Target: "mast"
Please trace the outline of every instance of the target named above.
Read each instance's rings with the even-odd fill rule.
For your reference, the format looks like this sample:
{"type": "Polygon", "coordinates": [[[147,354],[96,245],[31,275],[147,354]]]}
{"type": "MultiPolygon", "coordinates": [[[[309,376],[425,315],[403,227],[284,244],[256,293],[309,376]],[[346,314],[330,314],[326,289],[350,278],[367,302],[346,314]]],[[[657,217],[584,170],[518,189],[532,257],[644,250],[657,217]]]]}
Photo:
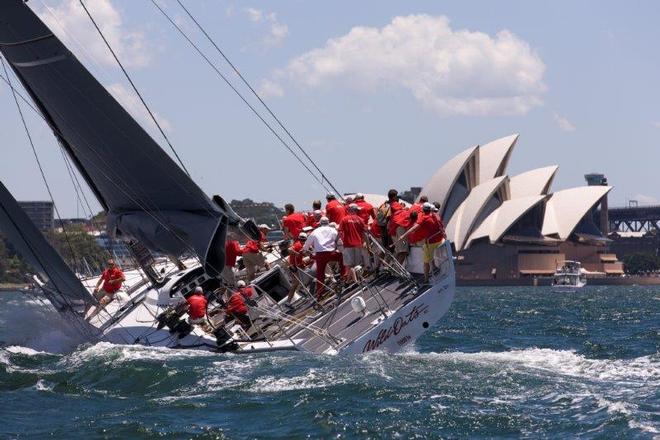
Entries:
{"type": "Polygon", "coordinates": [[[224,264],[224,243],[227,223],[245,224],[244,220],[230,210],[206,196],[196,184],[160,147],[30,9],[22,0],[1,0],[0,5],[0,50],[53,131],[56,137],[108,214],[108,232],[111,237],[118,235],[141,242],[150,250],[171,255],[195,254],[207,269],[215,268],[219,273],[224,264]]]}

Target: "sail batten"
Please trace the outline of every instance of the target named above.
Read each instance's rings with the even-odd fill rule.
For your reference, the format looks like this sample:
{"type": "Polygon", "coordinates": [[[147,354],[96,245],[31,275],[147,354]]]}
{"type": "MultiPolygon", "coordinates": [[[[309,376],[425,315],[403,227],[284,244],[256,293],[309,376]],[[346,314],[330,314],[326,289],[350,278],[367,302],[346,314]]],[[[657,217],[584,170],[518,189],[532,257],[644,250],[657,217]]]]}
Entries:
{"type": "Polygon", "coordinates": [[[93,76],[22,0],[3,0],[0,5],[0,50],[5,58],[53,130],[60,143],[107,212],[110,234],[118,233],[138,240],[154,251],[175,255],[193,252],[204,262],[222,268],[224,256],[209,248],[210,243],[221,244],[224,249],[224,235],[220,241],[216,234],[224,234],[221,224],[227,213],[212,201],[93,76]]]}

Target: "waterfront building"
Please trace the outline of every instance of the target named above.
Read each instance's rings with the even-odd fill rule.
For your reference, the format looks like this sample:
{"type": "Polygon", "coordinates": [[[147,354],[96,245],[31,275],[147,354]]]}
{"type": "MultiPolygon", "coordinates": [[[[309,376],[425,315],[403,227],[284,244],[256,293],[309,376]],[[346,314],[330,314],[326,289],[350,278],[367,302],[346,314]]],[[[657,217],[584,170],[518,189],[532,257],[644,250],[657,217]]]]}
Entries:
{"type": "Polygon", "coordinates": [[[558,169],[556,165],[536,169],[511,177],[505,171],[519,136],[517,134],[501,138],[481,146],[477,145],[464,150],[448,161],[436,172],[422,189],[421,194],[428,196],[430,201],[441,203],[441,216],[446,224],[447,236],[454,245],[457,256],[457,276],[461,279],[514,279],[523,277],[546,276],[553,274],[557,264],[566,259],[581,261],[584,268],[594,276],[619,275],[623,273],[623,265],[608,248],[609,241],[593,219],[596,206],[606,206],[606,197],[611,189],[603,175],[588,175],[590,185],[551,192],[552,181],[558,169]]]}
{"type": "Polygon", "coordinates": [[[19,201],[18,203],[38,229],[42,231],[47,231],[53,229],[54,225],[54,206],[52,201],[19,201]]]}

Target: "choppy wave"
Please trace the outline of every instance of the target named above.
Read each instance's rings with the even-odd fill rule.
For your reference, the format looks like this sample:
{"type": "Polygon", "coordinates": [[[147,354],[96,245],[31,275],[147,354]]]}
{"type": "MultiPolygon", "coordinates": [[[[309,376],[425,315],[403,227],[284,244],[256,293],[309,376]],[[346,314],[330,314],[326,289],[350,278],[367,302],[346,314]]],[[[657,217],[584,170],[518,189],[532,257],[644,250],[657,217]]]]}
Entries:
{"type": "Polygon", "coordinates": [[[460,352],[442,353],[410,354],[414,356],[452,362],[465,362],[499,366],[505,365],[512,368],[533,369],[561,375],[581,377],[606,381],[649,381],[649,385],[660,385],[660,354],[644,356],[632,359],[590,359],[571,350],[556,350],[544,348],[527,348],[528,349],[495,352],[461,353],[460,352]]]}
{"type": "MultiPolygon", "coordinates": [[[[0,437],[27,432],[40,436],[89,438],[111,434],[117,437],[263,437],[363,438],[422,437],[556,437],[654,438],[660,434],[660,398],[660,355],[657,351],[657,301],[641,301],[618,315],[613,327],[587,331],[589,337],[561,333],[560,327],[584,326],[583,322],[552,316],[554,310],[535,297],[516,300],[512,295],[493,296],[498,305],[488,304],[490,294],[454,305],[457,313],[418,344],[418,350],[394,355],[376,352],[357,357],[325,356],[291,353],[238,355],[99,343],[90,345],[67,339],[66,330],[53,323],[54,339],[46,338],[50,317],[45,317],[24,345],[8,336],[2,321],[7,313],[0,312],[0,339],[6,342],[0,350],[0,395],[3,400],[3,418],[13,421],[0,427],[0,437]],[[511,319],[522,337],[503,335],[503,318],[511,319]],[[40,415],[40,427],[20,424],[27,414],[40,415]],[[60,429],[64,421],[81,427],[73,434],[60,429]],[[594,355],[590,348],[595,345],[605,347],[594,355]],[[512,308],[535,313],[511,313],[512,308]],[[514,301],[510,306],[502,306],[502,301],[514,301]],[[474,304],[484,307],[481,316],[474,304]],[[650,302],[656,309],[642,307],[650,302]],[[626,328],[628,320],[638,322],[626,328]]],[[[15,312],[38,318],[43,315],[43,306],[30,302],[36,313],[14,304],[15,312]]],[[[594,316],[601,316],[609,305],[596,297],[592,304],[594,316]]],[[[575,305],[587,314],[583,301],[575,305]]]]}

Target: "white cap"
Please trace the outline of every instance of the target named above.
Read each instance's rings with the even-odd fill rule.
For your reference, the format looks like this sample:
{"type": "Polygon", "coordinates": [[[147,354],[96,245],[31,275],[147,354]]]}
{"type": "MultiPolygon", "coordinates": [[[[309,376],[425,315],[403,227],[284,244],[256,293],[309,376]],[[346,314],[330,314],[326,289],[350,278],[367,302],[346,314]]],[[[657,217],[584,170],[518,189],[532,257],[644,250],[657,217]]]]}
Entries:
{"type": "Polygon", "coordinates": [[[320,210],[315,210],[313,213],[315,217],[321,217],[323,214],[324,213],[320,210]]]}
{"type": "Polygon", "coordinates": [[[306,239],[307,238],[307,234],[305,232],[301,232],[298,234],[298,238],[302,239],[306,239]]]}
{"type": "Polygon", "coordinates": [[[198,286],[196,288],[195,286],[194,293],[197,294],[203,294],[203,290],[202,287],[198,286]]]}
{"type": "Polygon", "coordinates": [[[236,286],[240,288],[245,287],[246,285],[245,281],[241,280],[239,280],[238,282],[237,280],[236,286]]]}
{"type": "Polygon", "coordinates": [[[357,193],[355,196],[355,200],[360,200],[364,199],[364,194],[360,193],[357,193]]]}
{"type": "Polygon", "coordinates": [[[350,195],[348,195],[344,198],[346,203],[351,203],[354,199],[354,197],[350,195]]]}
{"type": "Polygon", "coordinates": [[[424,211],[429,211],[434,209],[435,208],[434,205],[428,202],[425,202],[422,207],[424,211]]]}
{"type": "Polygon", "coordinates": [[[323,225],[327,225],[329,224],[329,220],[328,217],[324,216],[322,216],[319,221],[320,224],[323,225]]]}
{"type": "Polygon", "coordinates": [[[352,203],[347,207],[352,211],[358,211],[360,209],[358,205],[354,203],[352,203]]]}
{"type": "Polygon", "coordinates": [[[314,228],[311,226],[306,226],[304,227],[303,227],[302,231],[306,233],[313,231],[314,228]]]}
{"type": "Polygon", "coordinates": [[[271,230],[271,228],[266,224],[260,224],[259,226],[258,224],[258,229],[262,229],[271,230]]]}

